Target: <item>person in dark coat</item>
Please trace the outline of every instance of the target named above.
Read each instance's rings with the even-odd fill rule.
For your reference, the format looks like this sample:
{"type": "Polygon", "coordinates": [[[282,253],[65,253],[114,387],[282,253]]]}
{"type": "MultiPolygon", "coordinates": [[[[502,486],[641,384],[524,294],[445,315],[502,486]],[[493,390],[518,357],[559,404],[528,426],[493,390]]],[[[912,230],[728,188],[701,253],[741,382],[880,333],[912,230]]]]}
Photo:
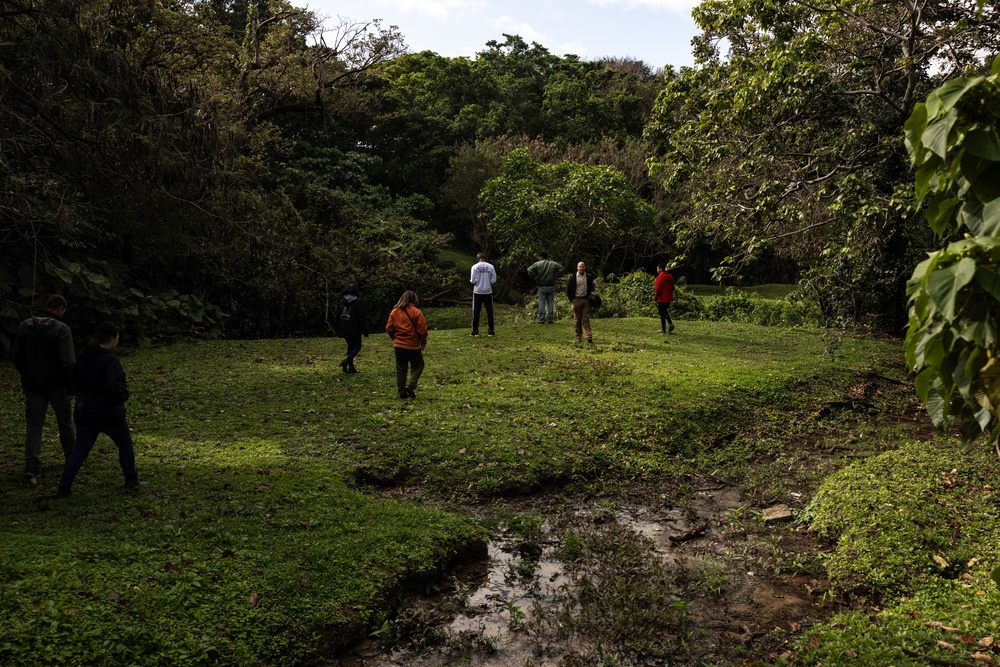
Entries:
{"type": "Polygon", "coordinates": [[[336,322],[336,334],[344,338],[347,345],[347,356],[340,363],[341,369],[348,373],[358,373],[353,360],[362,348],[362,336],[367,337],[369,334],[364,309],[360,300],[357,287],[352,283],[345,287],[342,300],[338,308],[338,316],[336,322]]]}
{"type": "Polygon", "coordinates": [[[119,328],[113,322],[102,322],[95,330],[93,337],[78,358],[74,375],[77,394],[74,416],[77,434],[76,445],[68,459],[59,483],[57,495],[63,497],[71,495],[71,487],[76,476],[101,433],[108,435],[118,447],[120,465],[124,474],[126,490],[139,487],[133,442],[126,414],[125,403],[130,396],[123,367],[114,352],[119,342],[119,328]]]}
{"type": "Polygon", "coordinates": [[[74,446],[76,437],[72,416],[72,401],[74,396],[73,377],[75,354],[71,330],[61,319],[68,306],[66,299],[60,295],[51,295],[42,308],[33,310],[31,317],[20,323],[12,347],[12,359],[19,373],[24,396],[26,428],[25,447],[25,478],[35,485],[41,472],[41,453],[42,431],[47,409],[51,403],[57,421],[62,449],[65,457],[69,456],[74,446]]]}

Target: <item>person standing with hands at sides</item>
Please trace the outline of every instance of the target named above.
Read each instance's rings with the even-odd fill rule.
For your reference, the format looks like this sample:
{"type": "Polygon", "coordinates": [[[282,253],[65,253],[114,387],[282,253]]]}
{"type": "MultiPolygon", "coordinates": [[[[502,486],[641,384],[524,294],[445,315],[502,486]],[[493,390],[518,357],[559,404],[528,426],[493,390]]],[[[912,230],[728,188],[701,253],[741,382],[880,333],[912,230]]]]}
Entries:
{"type": "Polygon", "coordinates": [[[658,264],[657,269],[658,274],[655,281],[654,292],[654,299],[656,303],[661,323],[661,328],[658,333],[668,333],[673,331],[675,327],[670,317],[669,311],[670,305],[673,300],[675,283],[674,277],[666,269],[665,264],[658,264]],[[669,329],[666,327],[669,322],[669,329]]]}
{"type": "Polygon", "coordinates": [[[418,298],[414,291],[408,290],[403,293],[391,312],[386,325],[386,331],[393,342],[396,366],[396,382],[398,397],[403,399],[416,397],[415,392],[419,378],[424,368],[422,350],[426,347],[428,331],[427,323],[421,311],[417,308],[418,298]],[[407,382],[408,365],[410,372],[409,382],[407,382]]]}
{"type": "Polygon", "coordinates": [[[57,294],[49,297],[42,308],[33,310],[31,317],[20,323],[12,347],[12,359],[20,377],[24,398],[26,427],[24,476],[32,485],[37,484],[41,469],[41,453],[42,431],[47,409],[51,403],[57,421],[61,445],[65,458],[69,457],[75,445],[76,436],[72,416],[72,402],[75,391],[73,381],[75,354],[71,330],[61,319],[69,305],[65,298],[57,294]]]}
{"type": "Polygon", "coordinates": [[[477,263],[472,266],[470,281],[473,285],[473,310],[472,331],[470,335],[475,337],[479,336],[479,326],[481,309],[484,305],[487,313],[488,327],[488,336],[495,336],[492,286],[496,283],[497,277],[494,266],[486,261],[486,255],[480,251],[477,255],[477,263]]]}
{"type": "Polygon", "coordinates": [[[369,333],[363,307],[360,300],[357,287],[353,284],[349,284],[344,288],[342,300],[338,308],[338,314],[336,324],[336,334],[344,338],[347,345],[347,356],[339,364],[344,372],[352,374],[357,373],[353,360],[362,348],[362,336],[367,337],[369,333]]]}
{"type": "Polygon", "coordinates": [[[590,322],[590,314],[591,308],[589,298],[594,291],[593,277],[587,275],[585,263],[581,261],[577,266],[577,272],[571,275],[567,284],[567,297],[571,300],[574,316],[574,325],[577,343],[581,342],[582,334],[586,334],[587,343],[592,343],[592,334],[590,322]]]}
{"type": "Polygon", "coordinates": [[[126,490],[136,489],[140,484],[136,467],[133,441],[126,415],[125,403],[130,396],[123,367],[114,352],[119,343],[119,329],[114,323],[105,321],[97,326],[91,339],[77,361],[74,377],[77,389],[77,397],[74,415],[77,432],[76,445],[66,464],[58,486],[57,497],[70,497],[73,482],[101,432],[108,435],[118,448],[120,465],[124,475],[126,490]]]}
{"type": "Polygon", "coordinates": [[[546,320],[546,307],[547,309],[547,323],[552,324],[554,320],[554,285],[556,277],[564,272],[563,265],[547,259],[547,253],[543,251],[538,253],[538,261],[527,268],[528,275],[537,281],[539,317],[539,324],[544,324],[546,320]]]}

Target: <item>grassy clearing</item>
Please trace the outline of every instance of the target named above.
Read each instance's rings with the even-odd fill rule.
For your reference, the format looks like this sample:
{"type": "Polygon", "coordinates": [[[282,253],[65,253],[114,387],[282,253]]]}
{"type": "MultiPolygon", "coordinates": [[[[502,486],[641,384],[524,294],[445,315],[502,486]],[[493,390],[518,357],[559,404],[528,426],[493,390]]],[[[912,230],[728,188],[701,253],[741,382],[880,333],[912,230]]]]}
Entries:
{"type": "MultiPolygon", "coordinates": [[[[464,329],[433,331],[417,400],[403,403],[395,396],[390,342],[383,336],[371,336],[358,361],[358,376],[339,372],[343,341],[324,339],[187,343],[135,352],[124,359],[133,395],[129,406],[141,475],[150,483],[139,496],[125,496],[110,443],[102,440],[79,475],[72,500],[54,501],[54,471],[38,490],[21,485],[21,402],[15,374],[9,364],[0,365],[0,434],[4,447],[0,501],[5,538],[0,546],[0,617],[4,618],[0,654],[2,664],[273,665],[302,663],[379,624],[395,590],[440,572],[456,557],[483,549],[485,529],[459,514],[442,512],[423,504],[399,504],[365,492],[365,485],[410,485],[425,498],[452,504],[556,488],[585,493],[628,488],[633,482],[672,479],[696,472],[749,478],[778,458],[787,443],[822,429],[814,414],[867,373],[902,375],[897,343],[845,338],[833,348],[820,332],[707,322],[682,322],[673,336],[659,336],[653,319],[595,320],[595,346],[574,346],[570,322],[543,326],[500,320],[497,338],[470,339],[464,329]]],[[[780,493],[781,478],[757,477],[759,497],[780,493]]],[[[57,467],[50,423],[43,462],[57,467]]],[[[672,484],[669,493],[684,493],[684,484],[672,484]]]]}

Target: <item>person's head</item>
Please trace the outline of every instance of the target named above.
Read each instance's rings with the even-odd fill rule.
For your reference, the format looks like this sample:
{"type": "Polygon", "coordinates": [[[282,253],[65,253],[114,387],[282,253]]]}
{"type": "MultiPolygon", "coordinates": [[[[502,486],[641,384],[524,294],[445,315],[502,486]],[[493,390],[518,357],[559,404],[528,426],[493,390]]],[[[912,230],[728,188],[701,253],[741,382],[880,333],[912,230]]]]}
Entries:
{"type": "Polygon", "coordinates": [[[661,263],[657,265],[657,271],[658,273],[666,271],[665,270],[665,265],[661,263]]]}
{"type": "Polygon", "coordinates": [[[103,321],[95,329],[88,345],[92,347],[105,346],[112,350],[116,349],[119,339],[120,329],[116,324],[110,321],[103,321]]]}
{"type": "Polygon", "coordinates": [[[398,309],[403,309],[410,305],[418,305],[419,302],[417,294],[411,290],[404,291],[394,307],[398,309]]]}
{"type": "Polygon", "coordinates": [[[52,294],[45,302],[43,306],[44,309],[58,316],[63,314],[68,306],[67,300],[61,295],[57,294],[52,294]]]}
{"type": "Polygon", "coordinates": [[[348,295],[359,296],[358,288],[355,284],[351,283],[345,286],[342,293],[346,296],[348,295]]]}
{"type": "Polygon", "coordinates": [[[477,261],[480,262],[486,261],[486,254],[482,252],[478,252],[476,256],[477,261]]]}
{"type": "Polygon", "coordinates": [[[586,267],[585,262],[582,261],[577,264],[577,270],[579,274],[584,274],[585,272],[586,267]]]}
{"type": "Polygon", "coordinates": [[[547,259],[547,252],[545,251],[540,251],[538,254],[538,259],[543,260],[547,259]]]}

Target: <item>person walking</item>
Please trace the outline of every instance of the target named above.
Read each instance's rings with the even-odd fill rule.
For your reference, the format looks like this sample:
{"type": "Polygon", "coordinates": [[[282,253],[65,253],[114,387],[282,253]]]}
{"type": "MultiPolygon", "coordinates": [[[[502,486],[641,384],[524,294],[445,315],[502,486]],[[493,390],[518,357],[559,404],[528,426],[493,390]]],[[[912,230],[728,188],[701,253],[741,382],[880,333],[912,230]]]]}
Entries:
{"type": "Polygon", "coordinates": [[[50,403],[56,418],[63,455],[68,458],[74,447],[76,438],[72,415],[72,403],[75,391],[73,381],[75,354],[71,329],[61,320],[69,305],[62,295],[55,294],[49,297],[41,308],[32,311],[31,317],[20,323],[12,347],[12,360],[20,376],[24,399],[26,428],[24,477],[32,484],[37,484],[41,471],[41,454],[42,432],[47,409],[50,403]]]}
{"type": "Polygon", "coordinates": [[[418,298],[414,291],[408,290],[403,292],[390,314],[386,326],[386,331],[393,343],[396,366],[396,385],[399,399],[416,398],[415,390],[424,368],[422,350],[426,347],[428,331],[427,323],[421,311],[417,308],[418,298]],[[407,382],[408,365],[410,373],[409,382],[407,382]]]}
{"type": "Polygon", "coordinates": [[[350,283],[344,288],[342,300],[338,308],[338,316],[336,322],[336,334],[344,339],[347,346],[347,355],[340,363],[342,370],[347,373],[353,374],[358,372],[354,363],[355,358],[362,348],[362,336],[367,337],[369,334],[365,314],[356,285],[350,283]]]}
{"type": "Polygon", "coordinates": [[[472,330],[470,335],[475,337],[479,336],[479,327],[481,308],[485,306],[488,323],[488,336],[495,336],[492,286],[496,283],[497,277],[494,266],[486,261],[486,255],[480,251],[477,255],[477,263],[472,266],[470,281],[473,285],[473,309],[472,330]]]}
{"type": "Polygon", "coordinates": [[[551,325],[554,321],[554,286],[556,277],[564,272],[563,265],[548,259],[546,251],[542,251],[537,254],[538,261],[527,268],[528,275],[536,280],[537,286],[539,317],[539,324],[543,324],[547,321],[551,325]]]}
{"type": "Polygon", "coordinates": [[[115,353],[119,340],[120,330],[114,323],[106,321],[97,326],[90,341],[81,353],[76,365],[74,377],[78,393],[74,412],[77,434],[76,445],[68,459],[58,486],[57,497],[69,497],[76,476],[89,455],[99,435],[103,433],[110,437],[118,449],[120,466],[124,475],[125,489],[136,489],[140,485],[135,459],[134,446],[126,414],[125,402],[130,398],[124,369],[115,353]]]}
{"type": "Polygon", "coordinates": [[[581,342],[584,332],[588,343],[592,343],[592,334],[590,320],[591,307],[589,298],[594,293],[594,285],[593,278],[586,273],[586,265],[582,261],[577,264],[577,272],[571,275],[567,284],[567,297],[571,300],[574,316],[574,327],[577,343],[581,342]]]}
{"type": "Polygon", "coordinates": [[[657,269],[658,274],[655,281],[654,290],[654,297],[661,323],[661,327],[659,331],[660,334],[672,332],[675,328],[670,316],[669,309],[674,296],[675,280],[671,273],[668,272],[664,264],[658,264],[657,269]],[[669,328],[666,327],[669,322],[669,328]]]}

